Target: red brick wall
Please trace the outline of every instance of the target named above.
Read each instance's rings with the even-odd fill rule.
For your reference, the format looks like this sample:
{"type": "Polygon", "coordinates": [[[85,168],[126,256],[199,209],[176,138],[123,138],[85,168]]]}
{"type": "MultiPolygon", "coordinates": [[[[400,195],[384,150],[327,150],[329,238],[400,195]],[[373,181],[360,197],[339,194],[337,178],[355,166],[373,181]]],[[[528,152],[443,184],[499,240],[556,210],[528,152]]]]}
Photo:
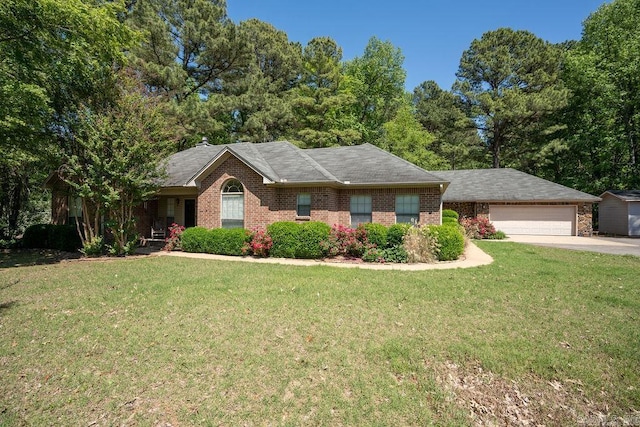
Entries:
{"type": "Polygon", "coordinates": [[[221,192],[224,185],[229,179],[236,179],[244,185],[244,228],[263,227],[277,221],[321,221],[330,225],[337,224],[350,225],[350,195],[370,195],[372,199],[372,221],[390,226],[395,223],[395,196],[401,194],[420,194],[420,223],[425,224],[438,224],[440,220],[440,195],[438,187],[398,189],[391,188],[369,189],[339,189],[324,187],[269,187],[263,184],[261,176],[234,157],[229,157],[202,181],[197,204],[197,221],[199,226],[210,228],[221,227],[221,192]],[[311,193],[311,217],[299,218],[296,214],[298,193],[311,193]]]}

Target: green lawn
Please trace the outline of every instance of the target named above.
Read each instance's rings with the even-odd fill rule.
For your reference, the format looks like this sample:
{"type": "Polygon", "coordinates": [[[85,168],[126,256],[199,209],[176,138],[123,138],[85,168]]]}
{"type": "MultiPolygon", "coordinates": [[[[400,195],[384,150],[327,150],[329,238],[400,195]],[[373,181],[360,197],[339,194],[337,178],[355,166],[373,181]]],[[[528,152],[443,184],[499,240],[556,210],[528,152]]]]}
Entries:
{"type": "Polygon", "coordinates": [[[320,266],[300,267],[159,257],[108,260],[55,262],[28,254],[0,254],[0,425],[282,425],[471,425],[475,422],[517,424],[529,421],[549,425],[573,424],[595,412],[624,417],[640,407],[640,258],[549,249],[503,242],[479,242],[479,246],[495,258],[493,265],[471,269],[410,272],[345,269],[320,266]]]}

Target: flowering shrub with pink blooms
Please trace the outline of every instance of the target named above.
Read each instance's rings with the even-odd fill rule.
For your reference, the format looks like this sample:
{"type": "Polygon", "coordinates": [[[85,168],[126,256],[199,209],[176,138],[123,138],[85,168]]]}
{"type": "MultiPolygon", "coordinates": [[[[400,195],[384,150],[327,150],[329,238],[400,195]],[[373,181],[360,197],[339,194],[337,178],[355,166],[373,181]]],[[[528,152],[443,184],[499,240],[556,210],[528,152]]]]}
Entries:
{"type": "Polygon", "coordinates": [[[326,241],[322,242],[323,247],[329,256],[344,256],[361,257],[367,248],[369,243],[367,237],[366,231],[364,227],[352,228],[341,225],[334,225],[331,229],[329,237],[326,241]]]}
{"type": "Polygon", "coordinates": [[[470,238],[475,239],[500,239],[505,237],[504,233],[497,231],[492,223],[485,217],[481,217],[469,218],[465,217],[460,220],[460,224],[464,227],[466,235],[470,238]]]}
{"type": "Polygon", "coordinates": [[[169,236],[165,240],[165,245],[162,250],[170,251],[176,249],[181,250],[181,236],[185,229],[185,227],[173,222],[169,228],[169,236]]]}
{"type": "Polygon", "coordinates": [[[269,257],[269,251],[273,245],[273,241],[270,235],[263,229],[257,227],[252,229],[252,233],[249,242],[245,243],[242,249],[243,255],[252,255],[260,257],[269,257]]]}

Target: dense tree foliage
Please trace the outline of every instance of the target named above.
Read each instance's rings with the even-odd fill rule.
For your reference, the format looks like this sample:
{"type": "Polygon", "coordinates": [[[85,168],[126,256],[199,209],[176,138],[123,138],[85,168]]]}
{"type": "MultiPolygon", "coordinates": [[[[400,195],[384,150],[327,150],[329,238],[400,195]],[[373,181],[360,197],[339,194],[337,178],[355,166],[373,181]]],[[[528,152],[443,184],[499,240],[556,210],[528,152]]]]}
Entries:
{"type": "Polygon", "coordinates": [[[373,36],[366,47],[363,55],[345,63],[345,73],[349,81],[349,89],[354,95],[356,99],[355,105],[357,117],[363,126],[363,138],[365,142],[375,143],[381,137],[383,124],[392,119],[395,115],[404,98],[406,73],[403,67],[404,57],[400,50],[387,41],[382,41],[373,36]]]}
{"type": "Polygon", "coordinates": [[[211,141],[230,142],[229,135],[233,127],[233,121],[225,102],[223,83],[245,72],[248,65],[249,53],[240,38],[237,27],[227,18],[225,1],[219,0],[137,0],[132,7],[128,22],[132,28],[141,32],[145,37],[131,52],[131,66],[138,70],[143,81],[153,93],[162,94],[170,105],[170,114],[176,119],[183,133],[178,149],[182,149],[206,135],[211,141]]]}
{"type": "MultiPolygon", "coordinates": [[[[98,105],[110,97],[111,71],[114,65],[121,62],[132,35],[117,18],[125,9],[117,2],[90,2],[79,0],[5,0],[0,5],[0,104],[0,146],[4,153],[0,160],[0,237],[10,237],[28,225],[29,219],[18,221],[22,213],[39,208],[33,202],[41,198],[41,187],[51,163],[56,161],[60,148],[64,149],[69,127],[73,122],[78,104],[82,102],[98,105]]],[[[40,212],[32,211],[32,215],[41,218],[40,212]]]]}
{"type": "Polygon", "coordinates": [[[506,28],[484,33],[481,38],[472,42],[470,48],[463,53],[454,87],[477,126],[487,148],[491,154],[493,167],[508,166],[530,171],[532,164],[542,160],[538,155],[544,148],[545,140],[538,137],[551,132],[551,127],[545,119],[567,104],[568,93],[560,79],[561,50],[526,31],[516,31],[506,28]]]}
{"type": "Polygon", "coordinates": [[[378,145],[394,154],[407,160],[423,168],[432,170],[437,169],[446,169],[446,164],[445,160],[433,152],[432,147],[435,137],[420,124],[413,111],[413,107],[408,100],[398,110],[395,117],[383,125],[383,134],[378,145]]]}
{"type": "Polygon", "coordinates": [[[413,96],[416,117],[423,127],[435,137],[431,149],[443,159],[446,160],[446,164],[440,165],[443,169],[460,169],[482,167],[486,167],[486,152],[473,120],[466,115],[463,109],[461,100],[451,92],[443,90],[433,81],[425,81],[414,89],[413,96]]]}
{"type": "Polygon", "coordinates": [[[301,80],[292,100],[295,117],[295,133],[291,138],[305,147],[322,147],[338,145],[352,145],[362,140],[362,127],[356,113],[355,105],[356,97],[349,89],[347,77],[342,73],[342,50],[333,39],[326,37],[312,39],[303,50],[303,58],[301,80]]]}
{"type": "Polygon", "coordinates": [[[640,184],[640,36],[640,0],[617,0],[601,7],[585,21],[582,40],[572,45],[566,60],[563,77],[573,94],[561,120],[567,127],[566,138],[567,148],[554,159],[550,173],[557,180],[597,194],[612,188],[638,188],[640,184]]]}
{"type": "Polygon", "coordinates": [[[293,121],[293,114],[290,101],[291,91],[298,86],[302,59],[302,49],[299,43],[290,42],[286,33],[277,29],[270,24],[254,19],[240,23],[239,30],[246,49],[250,52],[247,65],[241,79],[227,86],[227,90],[233,103],[231,113],[234,119],[233,135],[235,140],[255,142],[264,142],[282,139],[291,128],[293,121]]]}

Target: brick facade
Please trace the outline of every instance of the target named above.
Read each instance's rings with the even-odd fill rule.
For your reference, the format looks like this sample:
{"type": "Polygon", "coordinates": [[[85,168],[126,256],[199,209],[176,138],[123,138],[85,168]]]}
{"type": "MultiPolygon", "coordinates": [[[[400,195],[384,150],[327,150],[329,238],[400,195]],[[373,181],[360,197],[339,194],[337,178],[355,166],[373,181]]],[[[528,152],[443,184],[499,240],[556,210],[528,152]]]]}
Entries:
{"type": "Polygon", "coordinates": [[[355,195],[370,195],[372,200],[372,221],[386,225],[396,224],[395,205],[396,195],[416,194],[420,195],[420,224],[440,224],[440,194],[439,187],[400,188],[351,188],[347,189],[327,187],[279,187],[264,184],[261,176],[236,158],[231,156],[225,160],[208,176],[201,181],[197,202],[197,225],[209,228],[221,227],[222,190],[226,182],[232,179],[240,181],[244,187],[244,228],[263,227],[277,221],[321,221],[330,225],[337,224],[350,225],[350,196],[355,195]],[[298,217],[296,213],[297,205],[297,196],[301,193],[311,194],[311,215],[307,217],[298,217]]]}

